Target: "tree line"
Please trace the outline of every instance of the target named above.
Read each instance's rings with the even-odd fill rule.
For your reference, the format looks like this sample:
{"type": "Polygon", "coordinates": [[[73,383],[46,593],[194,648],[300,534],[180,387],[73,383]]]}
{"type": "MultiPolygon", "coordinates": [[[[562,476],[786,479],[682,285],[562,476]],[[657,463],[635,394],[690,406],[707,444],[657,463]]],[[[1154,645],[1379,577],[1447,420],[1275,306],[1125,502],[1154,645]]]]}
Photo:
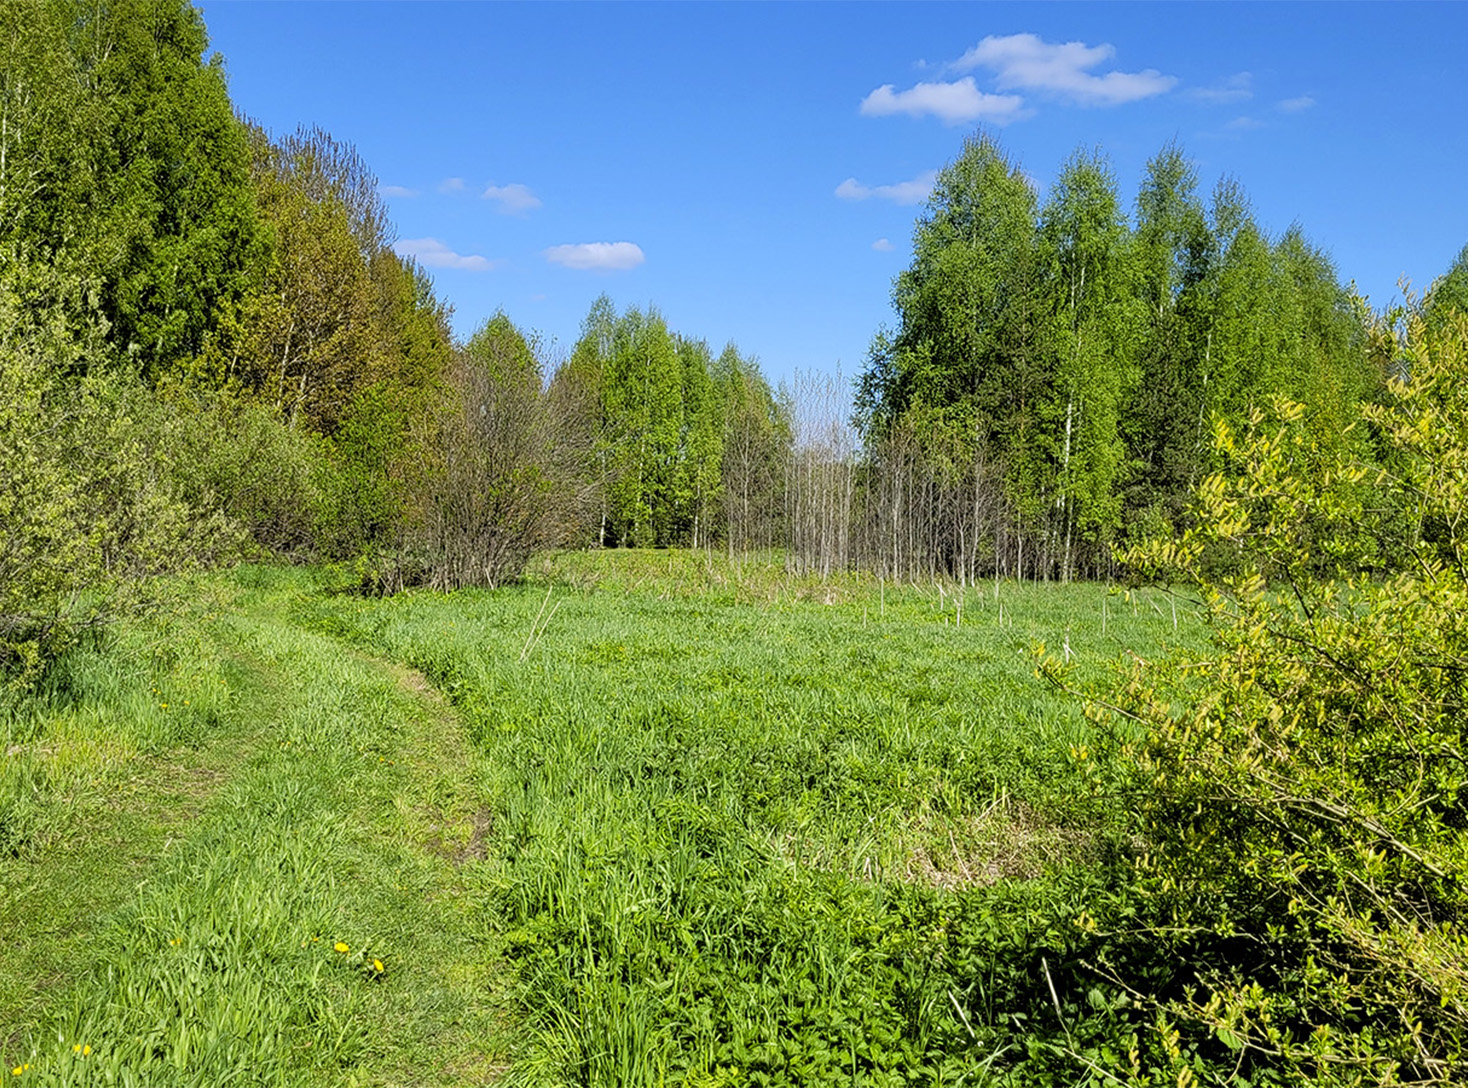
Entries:
{"type": "MultiPolygon", "coordinates": [[[[992,138],[980,132],[940,174],[913,235],[913,259],[892,287],[897,324],[875,336],[855,397],[860,477],[850,534],[856,560],[898,576],[1094,578],[1114,573],[1116,547],[1185,529],[1194,488],[1219,465],[1211,440],[1216,422],[1237,424],[1275,395],[1301,402],[1317,440],[1336,446],[1370,441],[1351,421],[1383,391],[1392,360],[1373,349],[1373,313],[1296,225],[1272,238],[1258,222],[1239,183],[1224,177],[1204,199],[1193,166],[1178,145],[1167,145],[1148,162],[1129,217],[1113,172],[1101,152],[1081,149],[1067,160],[1041,202],[1031,181],[992,138]]],[[[1426,301],[1442,311],[1465,274],[1463,256],[1426,301]]]]}
{"type": "Polygon", "coordinates": [[[460,343],[424,269],[400,256],[374,174],[353,148],[314,126],[277,136],[237,115],[201,16],[186,0],[4,0],[0,5],[0,442],[0,651],[8,675],[31,678],[47,659],[122,608],[145,606],[149,575],[247,556],[354,563],[364,587],[494,585],[516,576],[533,548],[563,544],[777,546],[784,538],[776,517],[789,414],[751,357],[672,332],[659,314],[597,302],[570,357],[558,360],[501,312],[460,343]]]}
{"type": "MultiPolygon", "coordinates": [[[[978,133],[943,171],[915,228],[912,264],[894,282],[895,326],[876,336],[851,402],[836,379],[807,376],[773,389],[751,356],[674,331],[657,311],[595,302],[571,351],[558,356],[500,312],[460,342],[425,270],[399,255],[374,174],[353,148],[316,127],[277,136],[236,114],[201,16],[186,0],[0,0],[0,442],[0,655],[22,672],[147,585],[147,574],[245,555],[354,563],[364,587],[495,585],[516,577],[533,549],[550,546],[786,548],[792,567],[819,572],[860,565],[892,578],[1109,576],[1119,545],[1187,528],[1193,491],[1218,464],[1210,434],[1278,393],[1298,400],[1318,441],[1371,454],[1371,433],[1348,425],[1390,378],[1396,357],[1373,331],[1372,314],[1296,227],[1271,238],[1256,221],[1239,184],[1224,179],[1205,201],[1186,155],[1169,145],[1149,163],[1129,217],[1104,156],[1077,151],[1044,198],[992,138],[978,133]]],[[[1422,314],[1447,313],[1468,297],[1468,249],[1428,295],[1422,314]]]]}

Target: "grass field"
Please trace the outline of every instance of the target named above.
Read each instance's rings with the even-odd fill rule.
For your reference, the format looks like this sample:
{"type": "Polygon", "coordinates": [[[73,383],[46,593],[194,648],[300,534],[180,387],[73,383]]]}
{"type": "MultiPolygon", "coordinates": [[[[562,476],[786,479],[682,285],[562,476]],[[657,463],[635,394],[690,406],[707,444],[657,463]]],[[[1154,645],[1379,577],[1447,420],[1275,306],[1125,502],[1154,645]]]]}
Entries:
{"type": "Polygon", "coordinates": [[[14,1084],[896,1084],[1075,1083],[1121,1056],[1087,1049],[1125,1014],[1081,969],[1099,939],[1083,924],[1088,903],[1115,892],[1115,820],[1078,706],[1034,677],[1036,643],[1093,675],[1128,649],[1147,654],[1193,634],[1190,617],[1156,592],[1128,597],[1099,586],[1016,585],[895,587],[855,576],[824,583],[787,578],[776,556],[730,560],[700,552],[561,554],[537,561],[524,584],[499,591],[368,600],[335,591],[329,573],[248,568],[192,586],[178,616],[73,655],[44,695],[9,710],[0,798],[0,1051],[14,1084]]]}

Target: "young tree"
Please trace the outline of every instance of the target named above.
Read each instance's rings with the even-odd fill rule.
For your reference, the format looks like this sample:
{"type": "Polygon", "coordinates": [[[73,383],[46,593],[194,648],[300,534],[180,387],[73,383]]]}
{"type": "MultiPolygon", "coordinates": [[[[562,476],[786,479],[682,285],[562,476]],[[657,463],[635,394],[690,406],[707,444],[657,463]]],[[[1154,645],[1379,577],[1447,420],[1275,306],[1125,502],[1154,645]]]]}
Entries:
{"type": "Polygon", "coordinates": [[[543,370],[535,348],[503,313],[497,313],[476,332],[455,360],[448,379],[448,394],[437,413],[423,421],[432,428],[421,444],[427,455],[414,489],[420,501],[410,523],[407,565],[395,571],[388,581],[422,581],[436,589],[499,585],[518,577],[533,551],[561,538],[564,496],[553,471],[553,439],[542,394],[543,370]]]}
{"type": "Polygon", "coordinates": [[[1211,243],[1204,212],[1196,194],[1196,171],[1177,144],[1168,144],[1149,162],[1138,195],[1133,249],[1139,296],[1146,312],[1139,349],[1140,381],[1122,418],[1128,447],[1135,464],[1127,503],[1136,513],[1136,523],[1155,529],[1175,523],[1185,513],[1187,493],[1198,477],[1197,448],[1198,386],[1194,379],[1188,309],[1205,269],[1211,243]]]}
{"type": "Polygon", "coordinates": [[[733,343],[729,343],[712,366],[722,425],[720,470],[724,532],[730,552],[772,547],[784,538],[782,516],[785,507],[784,480],[791,438],[790,414],[763,377],[755,360],[743,357],[733,343]]]}
{"type": "Polygon", "coordinates": [[[724,438],[723,407],[710,374],[712,362],[706,342],[679,337],[677,346],[682,376],[681,399],[683,418],[680,440],[681,452],[681,481],[678,489],[685,505],[679,521],[679,536],[687,539],[690,546],[696,548],[711,542],[721,495],[721,462],[724,438]]]}

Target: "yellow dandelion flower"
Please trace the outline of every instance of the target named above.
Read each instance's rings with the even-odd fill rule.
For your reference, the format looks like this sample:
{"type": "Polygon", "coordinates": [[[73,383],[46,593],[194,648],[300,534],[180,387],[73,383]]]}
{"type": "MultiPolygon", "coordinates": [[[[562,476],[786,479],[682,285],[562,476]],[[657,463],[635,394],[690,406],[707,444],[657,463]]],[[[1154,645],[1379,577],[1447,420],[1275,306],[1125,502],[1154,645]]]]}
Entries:
{"type": "Polygon", "coordinates": [[[334,944],[335,950],[340,953],[345,953],[349,951],[349,947],[347,943],[339,941],[334,944]]]}
{"type": "Polygon", "coordinates": [[[24,1066],[17,1066],[12,1069],[12,1075],[17,1077],[21,1075],[24,1071],[24,1066]]]}
{"type": "Polygon", "coordinates": [[[385,969],[384,965],[380,959],[373,959],[372,964],[374,971],[378,973],[383,973],[385,969]]]}
{"type": "Polygon", "coordinates": [[[81,1044],[74,1044],[73,1049],[74,1053],[80,1053],[82,1049],[81,1044]]]}
{"type": "Polygon", "coordinates": [[[89,1056],[92,1051],[92,1049],[89,1044],[83,1046],[82,1051],[83,1056],[89,1056]]]}

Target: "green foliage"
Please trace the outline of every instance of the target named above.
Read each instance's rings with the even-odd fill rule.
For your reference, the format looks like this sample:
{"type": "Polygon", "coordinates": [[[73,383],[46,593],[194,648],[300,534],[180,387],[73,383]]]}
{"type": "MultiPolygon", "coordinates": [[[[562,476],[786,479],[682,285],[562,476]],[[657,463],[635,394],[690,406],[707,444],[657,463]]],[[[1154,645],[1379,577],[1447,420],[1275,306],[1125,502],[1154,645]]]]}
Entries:
{"type": "MultiPolygon", "coordinates": [[[[1345,442],[1357,407],[1377,394],[1382,375],[1368,360],[1362,310],[1341,287],[1328,260],[1292,229],[1273,241],[1256,225],[1239,185],[1225,179],[1205,209],[1193,167],[1175,144],[1149,162],[1137,199],[1135,223],[1127,223],[1109,167],[1098,152],[1078,152],[1067,162],[1040,208],[1027,180],[990,137],[979,135],[941,173],[914,234],[914,259],[893,286],[899,327],[875,338],[857,396],[857,414],[871,458],[870,502],[878,507],[897,493],[934,493],[936,506],[964,509],[955,544],[936,535],[929,547],[937,570],[968,576],[981,553],[995,571],[1069,578],[1079,573],[1111,573],[1111,544],[1139,538],[1132,527],[1185,526],[1191,491],[1215,468],[1208,427],[1215,416],[1239,425],[1253,408],[1282,393],[1306,404],[1319,440],[1345,442]]],[[[906,527],[888,536],[928,534],[929,504],[911,503],[906,527]]]]}
{"type": "Polygon", "coordinates": [[[742,356],[732,342],[721,353],[711,369],[715,395],[722,399],[719,409],[723,432],[720,442],[719,489],[722,497],[721,528],[731,551],[773,546],[785,539],[783,522],[785,469],[790,453],[792,420],[788,404],[781,404],[753,360],[742,356]]]}
{"type": "Polygon", "coordinates": [[[48,269],[10,268],[0,285],[0,444],[8,451],[0,470],[0,670],[11,684],[26,688],[54,655],[114,613],[147,605],[150,577],[219,556],[233,545],[232,528],[209,507],[189,507],[172,472],[174,448],[163,409],[155,397],[125,373],[96,368],[104,327],[98,317],[87,340],[76,337],[66,316],[84,306],[88,285],[48,269]]]}
{"type": "Polygon", "coordinates": [[[719,532],[749,540],[756,517],[748,512],[752,502],[769,502],[776,492],[771,480],[779,474],[779,414],[771,391],[752,360],[742,359],[731,344],[716,363],[704,342],[673,334],[659,314],[631,308],[618,317],[605,295],[596,301],[584,322],[581,339],[552,382],[569,440],[585,449],[583,471],[599,490],[601,510],[596,540],[614,546],[660,546],[710,543],[719,532]],[[731,473],[739,479],[735,493],[727,491],[724,477],[731,473]],[[731,502],[740,510],[731,516],[731,502]]]}
{"type": "Polygon", "coordinates": [[[1195,526],[1176,539],[1153,542],[1129,558],[1177,572],[1198,589],[1214,629],[1214,649],[1183,664],[1143,664],[1110,705],[1147,730],[1135,752],[1141,781],[1132,796],[1147,841],[1141,888],[1159,917],[1152,932],[1189,966],[1193,987],[1181,994],[1150,995],[1179,1030],[1221,1040],[1246,1076],[1271,1074],[1281,1083],[1352,1085],[1460,1083],[1468,1064],[1468,939],[1464,935],[1465,799],[1462,675],[1468,660],[1468,583],[1461,530],[1468,498],[1468,323],[1461,316],[1434,330],[1414,322],[1401,363],[1405,374],[1365,416],[1391,454],[1383,472],[1311,433],[1304,406],[1280,397],[1268,414],[1257,408],[1241,434],[1220,421],[1215,446],[1226,467],[1198,488],[1195,526]],[[1383,577],[1358,574],[1380,563],[1370,525],[1378,504],[1411,510],[1404,569],[1383,577]]]}
{"type": "Polygon", "coordinates": [[[1423,319],[1431,327],[1438,327],[1451,322],[1453,312],[1468,313],[1468,244],[1459,252],[1447,271],[1433,283],[1423,306],[1423,319]]]}
{"type": "Polygon", "coordinates": [[[185,0],[124,0],[104,6],[64,0],[9,0],[0,7],[7,52],[0,76],[0,112],[5,117],[0,173],[0,247],[12,258],[40,258],[96,278],[99,300],[117,346],[152,378],[171,372],[199,350],[221,304],[238,297],[256,280],[265,248],[256,218],[245,133],[233,114],[220,63],[202,60],[208,42],[200,14],[185,0]]]}
{"type": "Polygon", "coordinates": [[[440,589],[504,584],[517,578],[532,553],[566,534],[574,515],[574,481],[563,477],[538,348],[501,312],[486,321],[458,354],[446,379],[444,394],[412,424],[419,463],[406,475],[406,507],[395,565],[377,588],[398,589],[404,584],[428,584],[440,589]]]}
{"type": "Polygon", "coordinates": [[[1060,441],[1052,453],[1054,472],[1053,492],[1065,544],[1061,574],[1068,577],[1073,566],[1072,537],[1091,543],[1112,540],[1120,530],[1121,490],[1127,454],[1120,427],[1122,414],[1135,392],[1138,376],[1135,360],[1142,307],[1136,298],[1125,226],[1110,169],[1098,156],[1077,155],[1065,166],[1040,217],[1041,247],[1047,265],[1046,292],[1055,356],[1054,400],[1047,414],[1060,441]]]}

